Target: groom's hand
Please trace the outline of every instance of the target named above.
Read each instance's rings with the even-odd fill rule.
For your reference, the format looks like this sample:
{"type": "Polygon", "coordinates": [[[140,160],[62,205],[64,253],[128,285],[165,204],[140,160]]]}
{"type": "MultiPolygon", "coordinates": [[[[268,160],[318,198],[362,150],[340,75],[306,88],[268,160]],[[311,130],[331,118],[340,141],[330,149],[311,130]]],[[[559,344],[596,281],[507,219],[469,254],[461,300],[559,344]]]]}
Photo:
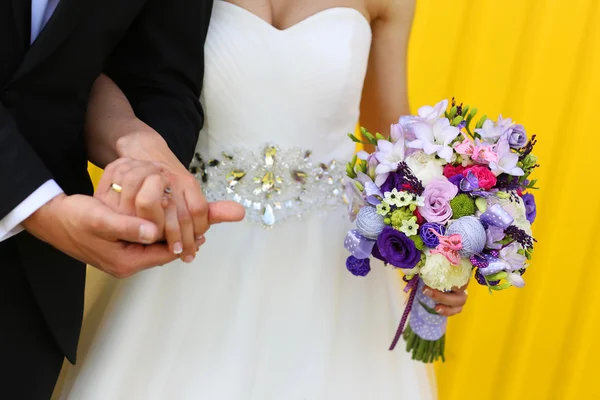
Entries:
{"type": "Polygon", "coordinates": [[[137,217],[118,214],[98,200],[88,196],[79,195],[67,196],[62,194],[43,206],[22,224],[28,232],[74,258],[93,266],[115,277],[125,278],[145,269],[166,264],[177,258],[164,244],[152,244],[160,238],[160,232],[155,224],[137,217]]]}

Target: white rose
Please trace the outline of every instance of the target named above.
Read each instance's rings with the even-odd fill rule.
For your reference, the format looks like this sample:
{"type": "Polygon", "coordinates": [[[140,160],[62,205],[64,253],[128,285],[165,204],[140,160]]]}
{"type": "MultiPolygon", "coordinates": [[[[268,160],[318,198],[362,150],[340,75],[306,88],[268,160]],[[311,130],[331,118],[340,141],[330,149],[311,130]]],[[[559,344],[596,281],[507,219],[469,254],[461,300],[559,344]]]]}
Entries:
{"type": "Polygon", "coordinates": [[[526,209],[524,203],[518,195],[518,200],[502,199],[491,196],[488,200],[488,205],[500,204],[511,216],[514,220],[513,224],[517,227],[521,229],[525,232],[530,236],[533,236],[532,230],[530,222],[526,219],[526,209]]]}
{"type": "Polygon", "coordinates": [[[467,284],[471,276],[472,266],[468,260],[461,258],[461,263],[457,266],[451,264],[444,255],[428,252],[426,254],[426,260],[424,265],[420,271],[420,275],[426,285],[434,289],[442,291],[448,291],[455,287],[461,287],[467,284]]]}
{"type": "Polygon", "coordinates": [[[419,150],[407,157],[405,161],[417,178],[422,182],[423,186],[427,186],[432,179],[443,175],[443,166],[446,162],[441,159],[436,159],[435,155],[428,155],[419,150]]]}

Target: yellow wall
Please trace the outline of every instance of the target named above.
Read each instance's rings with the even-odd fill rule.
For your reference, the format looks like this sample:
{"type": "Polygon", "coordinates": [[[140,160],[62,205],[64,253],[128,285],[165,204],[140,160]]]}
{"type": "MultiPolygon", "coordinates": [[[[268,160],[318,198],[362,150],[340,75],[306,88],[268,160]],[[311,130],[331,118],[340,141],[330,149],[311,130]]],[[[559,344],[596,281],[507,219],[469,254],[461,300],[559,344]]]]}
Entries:
{"type": "Polygon", "coordinates": [[[591,129],[600,127],[600,114],[596,99],[600,94],[600,0],[455,0],[449,1],[419,0],[411,44],[409,62],[410,97],[413,108],[423,104],[431,104],[442,98],[455,96],[495,117],[501,112],[524,124],[530,133],[537,133],[540,141],[536,151],[543,167],[538,174],[543,190],[537,196],[540,217],[533,228],[539,241],[532,267],[526,275],[527,288],[490,295],[477,285],[471,285],[469,302],[464,313],[450,321],[447,362],[437,367],[440,400],[477,399],[600,399],[600,346],[595,339],[600,333],[600,274],[600,265],[592,247],[600,248],[593,234],[600,229],[600,194],[593,173],[600,170],[594,163],[600,161],[600,132],[591,129]]]}
{"type": "Polygon", "coordinates": [[[469,302],[464,314],[450,321],[447,362],[437,368],[440,399],[600,399],[600,347],[596,339],[600,332],[600,264],[593,248],[600,249],[595,233],[600,229],[600,192],[594,172],[600,172],[599,118],[598,99],[600,92],[600,0],[457,0],[447,1],[419,0],[409,56],[410,101],[413,108],[451,96],[477,107],[495,118],[500,112],[523,123],[530,133],[538,133],[537,151],[542,167],[537,174],[543,189],[537,196],[540,216],[533,229],[539,241],[532,267],[525,276],[527,288],[490,295],[475,284],[471,285],[469,302]]]}

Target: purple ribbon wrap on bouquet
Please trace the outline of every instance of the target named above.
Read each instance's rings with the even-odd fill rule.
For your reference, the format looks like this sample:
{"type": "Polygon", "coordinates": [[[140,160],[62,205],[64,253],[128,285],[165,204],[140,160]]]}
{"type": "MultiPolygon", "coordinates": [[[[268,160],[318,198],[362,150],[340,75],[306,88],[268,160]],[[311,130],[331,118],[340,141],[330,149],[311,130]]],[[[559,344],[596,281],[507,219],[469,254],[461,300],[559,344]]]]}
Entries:
{"type": "Polygon", "coordinates": [[[493,226],[504,229],[508,228],[512,224],[514,220],[511,216],[502,206],[498,204],[494,204],[483,213],[480,217],[480,221],[485,224],[489,226],[493,226]]]}
{"type": "Polygon", "coordinates": [[[489,276],[505,270],[506,270],[507,266],[506,262],[493,255],[488,254],[484,254],[483,257],[486,261],[488,265],[484,268],[479,268],[479,272],[484,276],[489,276]]]}
{"type": "Polygon", "coordinates": [[[435,341],[441,338],[446,333],[447,317],[440,315],[432,314],[421,305],[421,302],[431,309],[435,309],[436,304],[435,301],[423,294],[424,282],[420,279],[418,286],[415,299],[412,305],[409,321],[410,327],[414,333],[421,338],[430,341],[435,341]]]}
{"type": "Polygon", "coordinates": [[[372,252],[374,246],[376,242],[367,238],[363,235],[357,230],[353,229],[354,230],[349,231],[345,239],[344,244],[345,248],[357,259],[364,259],[369,258],[372,252]]]}

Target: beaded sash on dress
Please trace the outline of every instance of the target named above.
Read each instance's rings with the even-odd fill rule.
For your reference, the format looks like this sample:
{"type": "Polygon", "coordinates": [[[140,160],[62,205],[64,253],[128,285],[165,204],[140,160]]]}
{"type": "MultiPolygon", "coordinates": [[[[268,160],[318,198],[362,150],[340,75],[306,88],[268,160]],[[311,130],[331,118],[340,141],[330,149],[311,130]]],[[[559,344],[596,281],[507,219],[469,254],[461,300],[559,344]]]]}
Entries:
{"type": "Polygon", "coordinates": [[[189,170],[201,181],[204,193],[208,201],[233,200],[243,205],[246,210],[246,220],[269,227],[292,218],[300,218],[314,211],[325,211],[335,209],[348,202],[343,188],[344,168],[345,163],[339,163],[335,160],[316,162],[311,159],[311,151],[294,148],[290,149],[281,149],[274,145],[267,145],[259,152],[243,149],[222,153],[220,158],[205,158],[197,152],[189,170]]]}

